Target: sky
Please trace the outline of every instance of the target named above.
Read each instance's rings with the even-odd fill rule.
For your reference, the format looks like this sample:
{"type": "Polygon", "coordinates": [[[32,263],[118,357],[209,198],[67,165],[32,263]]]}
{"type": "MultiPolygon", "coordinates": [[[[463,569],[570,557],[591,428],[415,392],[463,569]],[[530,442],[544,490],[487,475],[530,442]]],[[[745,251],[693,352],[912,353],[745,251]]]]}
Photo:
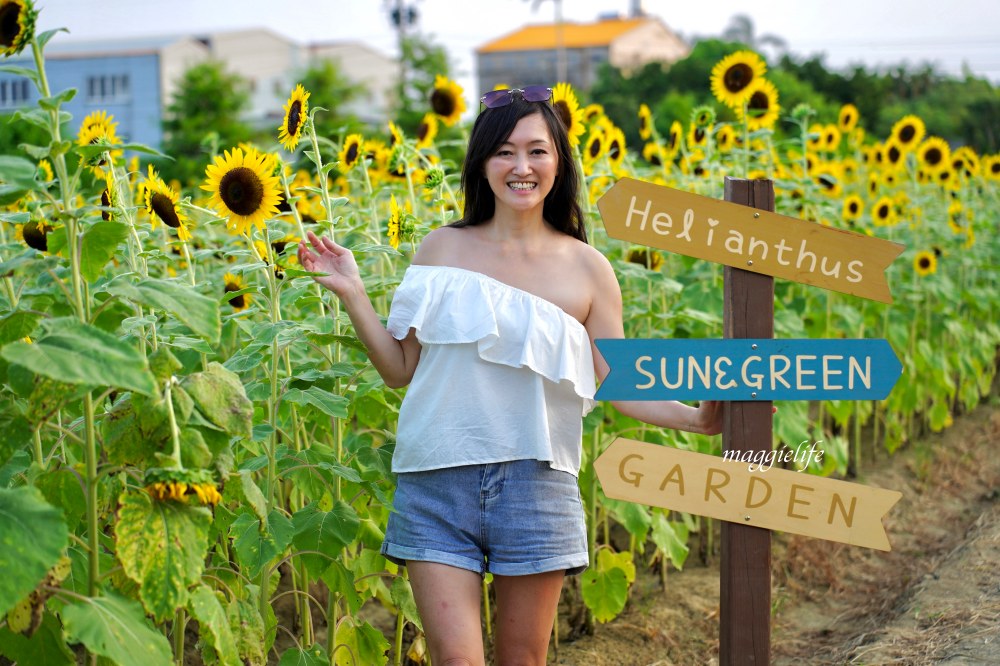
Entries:
{"type": "MultiPolygon", "coordinates": [[[[259,0],[35,0],[40,10],[39,29],[68,28],[71,35],[59,35],[60,40],[202,32],[263,26],[300,43],[323,41],[360,41],[392,57],[398,52],[396,31],[390,23],[388,7],[399,2],[415,8],[419,17],[416,29],[447,49],[455,78],[472,100],[476,97],[474,49],[527,24],[553,22],[557,0],[259,0]]],[[[785,40],[791,53],[801,56],[824,54],[827,67],[840,70],[858,62],[874,69],[905,62],[913,66],[930,61],[941,71],[960,76],[963,67],[1000,85],[1000,0],[759,0],[755,3],[740,0],[641,0],[642,10],[659,18],[682,37],[719,36],[736,13],[750,16],[758,35],[775,35],[785,40]]],[[[563,20],[591,22],[603,14],[628,14],[633,0],[561,0],[563,20]]]]}

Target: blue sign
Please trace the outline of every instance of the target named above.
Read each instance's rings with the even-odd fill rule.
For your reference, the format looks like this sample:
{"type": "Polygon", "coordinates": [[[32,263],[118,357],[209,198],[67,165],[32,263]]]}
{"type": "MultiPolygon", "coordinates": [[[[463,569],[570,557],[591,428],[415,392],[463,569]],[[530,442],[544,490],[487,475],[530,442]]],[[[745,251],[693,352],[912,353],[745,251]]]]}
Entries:
{"type": "Polygon", "coordinates": [[[611,369],[596,394],[596,400],[722,400],[726,401],[819,400],[854,400],[885,399],[901,375],[902,365],[887,341],[883,339],[598,339],[596,345],[611,369]]]}

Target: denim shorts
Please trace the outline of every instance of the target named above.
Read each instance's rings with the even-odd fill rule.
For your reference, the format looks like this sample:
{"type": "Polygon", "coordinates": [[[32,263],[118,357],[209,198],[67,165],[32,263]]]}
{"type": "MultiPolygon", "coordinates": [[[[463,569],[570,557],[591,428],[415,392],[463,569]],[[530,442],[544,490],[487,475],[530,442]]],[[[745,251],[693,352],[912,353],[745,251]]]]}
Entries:
{"type": "Polygon", "coordinates": [[[571,575],[581,573],[588,565],[587,533],[577,478],[567,472],[551,469],[548,463],[535,460],[516,460],[508,462],[473,465],[398,474],[396,492],[381,552],[391,561],[404,566],[407,560],[436,562],[476,572],[512,576],[564,570],[571,575]]]}

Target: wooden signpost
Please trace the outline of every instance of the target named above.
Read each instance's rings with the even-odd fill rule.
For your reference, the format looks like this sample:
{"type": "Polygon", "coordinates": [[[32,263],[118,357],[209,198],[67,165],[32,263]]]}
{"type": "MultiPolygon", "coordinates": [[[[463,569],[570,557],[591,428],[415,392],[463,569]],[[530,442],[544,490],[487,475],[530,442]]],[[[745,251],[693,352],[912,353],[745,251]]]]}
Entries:
{"type": "Polygon", "coordinates": [[[890,549],[880,520],[901,494],[772,468],[766,474],[741,468],[745,461],[772,455],[772,399],[866,399],[887,394],[901,373],[900,363],[884,340],[833,341],[773,340],[774,276],[888,303],[893,302],[883,273],[904,248],[899,244],[775,214],[773,182],[725,178],[725,202],[628,178],[618,181],[597,203],[610,237],[724,264],[724,341],[597,340],[597,346],[612,368],[596,396],[600,399],[723,399],[723,455],[741,463],[619,439],[594,463],[604,491],[609,496],[721,519],[720,616],[720,664],[766,664],[770,663],[771,570],[771,528],[875,548],[890,549]]]}
{"type": "Polygon", "coordinates": [[[604,194],[597,203],[607,232],[610,237],[751,271],[888,303],[893,302],[883,273],[904,248],[901,244],[773,213],[773,194],[771,207],[752,206],[761,210],[751,210],[734,199],[723,201],[624,177],[604,194]]]}

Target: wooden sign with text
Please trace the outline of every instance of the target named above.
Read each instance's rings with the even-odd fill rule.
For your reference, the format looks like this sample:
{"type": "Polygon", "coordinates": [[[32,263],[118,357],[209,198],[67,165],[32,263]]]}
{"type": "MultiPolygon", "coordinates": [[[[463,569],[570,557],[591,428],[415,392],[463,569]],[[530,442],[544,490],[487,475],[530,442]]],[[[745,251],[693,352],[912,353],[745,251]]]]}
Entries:
{"type": "Polygon", "coordinates": [[[774,467],[764,470],[765,465],[741,457],[739,452],[727,452],[728,459],[619,437],[593,464],[604,492],[609,497],[772,530],[777,530],[886,551],[891,549],[881,519],[903,495],[898,491],[881,489],[774,467]]]}
{"type": "Polygon", "coordinates": [[[862,400],[880,400],[886,398],[902,373],[902,365],[885,339],[750,339],[746,338],[692,339],[599,339],[594,341],[610,369],[595,396],[597,400],[862,400]]]}
{"type": "Polygon", "coordinates": [[[751,271],[887,303],[892,302],[884,271],[905,247],[900,244],[795,218],[624,177],[602,196],[597,205],[609,237],[751,271]]]}

